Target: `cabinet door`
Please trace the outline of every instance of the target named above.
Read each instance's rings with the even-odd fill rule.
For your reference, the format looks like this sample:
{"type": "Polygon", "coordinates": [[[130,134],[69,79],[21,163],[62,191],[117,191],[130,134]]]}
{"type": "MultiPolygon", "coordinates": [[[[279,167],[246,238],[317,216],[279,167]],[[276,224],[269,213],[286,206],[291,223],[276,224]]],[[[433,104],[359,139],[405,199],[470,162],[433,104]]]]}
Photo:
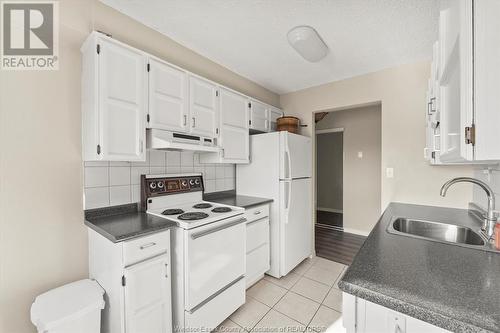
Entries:
{"type": "Polygon", "coordinates": [[[269,131],[276,131],[277,129],[277,119],[283,116],[283,112],[281,110],[273,108],[273,109],[270,110],[270,122],[269,131]]]}
{"type": "Polygon", "coordinates": [[[248,109],[247,107],[248,101],[246,97],[220,87],[219,94],[220,138],[220,145],[223,150],[223,158],[226,160],[248,162],[249,158],[249,141],[248,118],[248,109]]]}
{"type": "Polygon", "coordinates": [[[440,13],[439,41],[440,53],[439,104],[439,109],[441,113],[441,144],[440,159],[444,162],[459,162],[473,159],[472,145],[465,145],[465,127],[472,125],[473,103],[473,88],[472,72],[473,68],[472,17],[472,0],[457,1],[449,0],[444,2],[444,6],[440,13]]]}
{"type": "Polygon", "coordinates": [[[497,0],[480,0],[474,2],[474,85],[474,111],[475,137],[474,156],[475,160],[500,160],[500,148],[498,144],[500,141],[500,132],[499,128],[500,120],[500,96],[498,92],[500,73],[500,19],[500,2],[497,0]]]}
{"type": "Polygon", "coordinates": [[[126,333],[161,333],[172,332],[171,305],[171,286],[169,260],[167,254],[151,260],[134,265],[125,270],[125,297],[126,333]]]}
{"type": "Polygon", "coordinates": [[[149,62],[150,66],[149,75],[149,110],[150,120],[148,126],[150,128],[161,129],[184,132],[187,125],[187,73],[156,60],[150,58],[149,62]]]}
{"type": "Polygon", "coordinates": [[[250,129],[258,131],[266,132],[269,130],[268,115],[268,109],[266,105],[257,101],[253,100],[250,103],[250,129]]]}
{"type": "Polygon", "coordinates": [[[190,85],[190,132],[201,136],[214,137],[216,136],[217,113],[217,88],[214,84],[196,77],[191,76],[189,79],[190,85]]]}
{"type": "Polygon", "coordinates": [[[100,40],[99,45],[100,49],[99,58],[99,147],[101,159],[106,160],[134,161],[145,160],[145,128],[147,83],[146,78],[146,59],[144,55],[134,50],[108,40],[100,40]]]}

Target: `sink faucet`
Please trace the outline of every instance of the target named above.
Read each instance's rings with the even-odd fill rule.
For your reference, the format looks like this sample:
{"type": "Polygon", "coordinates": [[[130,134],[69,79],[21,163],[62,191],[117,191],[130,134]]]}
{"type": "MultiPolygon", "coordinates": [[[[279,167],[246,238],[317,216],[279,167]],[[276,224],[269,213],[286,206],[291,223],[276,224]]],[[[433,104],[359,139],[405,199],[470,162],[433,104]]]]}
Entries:
{"type": "Polygon", "coordinates": [[[468,177],[458,177],[450,180],[443,184],[441,188],[440,195],[444,197],[447,191],[450,186],[456,183],[463,182],[467,182],[475,184],[481,187],[486,193],[488,200],[488,210],[484,222],[482,229],[483,231],[490,240],[494,238],[494,231],[495,225],[497,221],[497,215],[494,210],[495,210],[495,195],[493,191],[487,184],[480,180],[474,178],[468,177]]]}

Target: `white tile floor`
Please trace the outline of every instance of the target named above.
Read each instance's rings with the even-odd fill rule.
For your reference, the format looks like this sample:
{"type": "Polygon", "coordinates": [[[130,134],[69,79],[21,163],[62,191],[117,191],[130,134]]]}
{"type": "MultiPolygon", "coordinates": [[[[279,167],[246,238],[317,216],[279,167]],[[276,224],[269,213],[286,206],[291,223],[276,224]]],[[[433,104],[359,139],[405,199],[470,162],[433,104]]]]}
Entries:
{"type": "Polygon", "coordinates": [[[316,257],[306,260],[285,277],[278,279],[266,275],[263,279],[247,290],[247,302],[234,313],[223,323],[218,327],[218,332],[305,332],[346,332],[342,326],[342,293],[336,286],[347,266],[323,258],[316,257]]]}

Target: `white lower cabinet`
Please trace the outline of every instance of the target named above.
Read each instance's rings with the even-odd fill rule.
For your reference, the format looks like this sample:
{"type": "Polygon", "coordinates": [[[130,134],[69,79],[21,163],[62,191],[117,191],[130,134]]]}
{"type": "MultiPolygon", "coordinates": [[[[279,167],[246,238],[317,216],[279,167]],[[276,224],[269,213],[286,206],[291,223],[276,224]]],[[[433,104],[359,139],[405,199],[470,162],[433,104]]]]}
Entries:
{"type": "Polygon", "coordinates": [[[418,333],[422,332],[431,333],[448,333],[451,332],[428,323],[398,312],[349,294],[343,292],[343,323],[347,333],[418,333]]]}
{"type": "Polygon", "coordinates": [[[160,232],[128,241],[114,243],[93,230],[89,229],[89,275],[99,283],[105,290],[105,298],[106,304],[102,315],[101,332],[106,333],[172,333],[172,322],[170,236],[170,230],[160,232]]]}
{"type": "Polygon", "coordinates": [[[265,204],[248,209],[245,214],[247,219],[246,232],[246,286],[247,288],[259,281],[270,268],[270,259],[269,226],[270,222],[269,217],[269,205],[265,204]]]}

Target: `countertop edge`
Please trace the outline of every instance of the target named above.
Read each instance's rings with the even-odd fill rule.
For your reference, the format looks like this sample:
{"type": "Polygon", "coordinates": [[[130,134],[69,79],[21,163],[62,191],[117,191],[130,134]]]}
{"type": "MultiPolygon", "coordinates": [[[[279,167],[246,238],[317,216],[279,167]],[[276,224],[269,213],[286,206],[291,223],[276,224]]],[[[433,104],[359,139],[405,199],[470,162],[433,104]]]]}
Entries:
{"type": "Polygon", "coordinates": [[[344,292],[390,309],[404,314],[444,329],[454,332],[469,332],[486,333],[493,332],[476,326],[447,316],[439,313],[416,306],[405,301],[399,300],[389,296],[372,291],[366,288],[360,287],[348,282],[340,280],[338,284],[340,290],[344,292]]]}

